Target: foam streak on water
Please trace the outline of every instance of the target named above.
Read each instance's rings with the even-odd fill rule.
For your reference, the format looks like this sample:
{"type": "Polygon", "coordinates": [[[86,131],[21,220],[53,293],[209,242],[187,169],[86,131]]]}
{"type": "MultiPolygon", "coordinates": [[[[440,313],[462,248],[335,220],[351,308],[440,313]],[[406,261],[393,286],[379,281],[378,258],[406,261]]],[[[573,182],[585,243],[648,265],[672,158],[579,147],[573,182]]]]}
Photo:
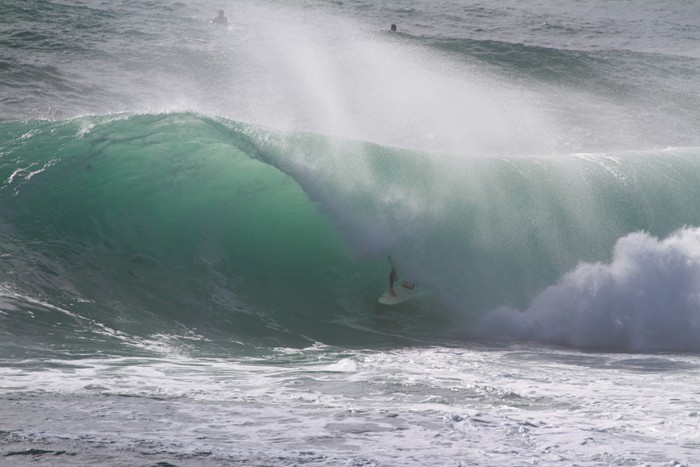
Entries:
{"type": "Polygon", "coordinates": [[[169,462],[176,465],[299,465],[497,465],[516,464],[637,465],[692,465],[700,461],[700,444],[697,437],[700,373],[700,360],[695,356],[671,355],[589,354],[538,347],[473,346],[469,348],[421,348],[379,351],[348,351],[316,346],[304,350],[278,349],[264,356],[233,361],[222,359],[192,359],[182,356],[34,362],[3,362],[1,396],[4,452],[41,449],[52,453],[16,455],[11,459],[24,462],[60,456],[74,466],[101,463],[169,462]],[[46,368],[37,374],[31,370],[38,365],[46,368]]]}

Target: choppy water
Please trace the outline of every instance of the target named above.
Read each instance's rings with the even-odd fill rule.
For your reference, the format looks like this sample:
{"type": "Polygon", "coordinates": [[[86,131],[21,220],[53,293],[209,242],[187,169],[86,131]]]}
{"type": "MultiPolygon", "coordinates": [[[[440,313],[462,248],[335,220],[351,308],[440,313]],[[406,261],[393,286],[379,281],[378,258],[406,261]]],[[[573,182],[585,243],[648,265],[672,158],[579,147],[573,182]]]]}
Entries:
{"type": "Polygon", "coordinates": [[[423,347],[352,351],[319,346],[302,350],[277,350],[249,358],[196,358],[166,352],[161,358],[90,358],[70,362],[53,360],[9,364],[3,370],[3,392],[23,395],[4,398],[4,416],[21,422],[22,429],[3,432],[7,462],[23,465],[39,460],[70,465],[118,464],[155,465],[160,462],[180,465],[642,465],[693,464],[697,459],[698,360],[695,356],[666,355],[594,354],[530,346],[423,347]],[[25,454],[24,449],[45,449],[53,452],[25,454]]]}
{"type": "Polygon", "coordinates": [[[700,461],[697,421],[700,338],[700,132],[700,12],[694,2],[534,2],[262,2],[217,5],[207,2],[49,2],[32,0],[0,6],[0,464],[107,465],[692,465],[700,461]],[[386,308],[376,303],[388,280],[387,253],[396,259],[402,277],[418,283],[418,294],[401,306],[386,308]],[[224,7],[230,23],[222,28],[208,22],[224,7]]]}

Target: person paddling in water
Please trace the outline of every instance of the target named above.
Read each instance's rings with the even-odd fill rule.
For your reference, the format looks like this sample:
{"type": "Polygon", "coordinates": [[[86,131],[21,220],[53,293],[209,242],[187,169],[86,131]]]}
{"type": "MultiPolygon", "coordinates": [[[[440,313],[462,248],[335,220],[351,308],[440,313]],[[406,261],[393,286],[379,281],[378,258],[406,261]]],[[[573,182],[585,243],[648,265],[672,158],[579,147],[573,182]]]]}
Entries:
{"type": "MultiPolygon", "coordinates": [[[[388,256],[388,260],[391,267],[391,271],[389,277],[389,292],[391,296],[395,297],[397,296],[396,292],[394,288],[394,284],[398,281],[399,275],[398,277],[397,266],[389,254],[388,256]]],[[[400,285],[403,287],[410,290],[415,290],[415,284],[405,281],[400,285]]]]}
{"type": "Polygon", "coordinates": [[[212,24],[222,25],[226,25],[227,23],[227,18],[224,14],[224,10],[219,10],[218,12],[218,16],[212,20],[211,21],[212,24]]]}

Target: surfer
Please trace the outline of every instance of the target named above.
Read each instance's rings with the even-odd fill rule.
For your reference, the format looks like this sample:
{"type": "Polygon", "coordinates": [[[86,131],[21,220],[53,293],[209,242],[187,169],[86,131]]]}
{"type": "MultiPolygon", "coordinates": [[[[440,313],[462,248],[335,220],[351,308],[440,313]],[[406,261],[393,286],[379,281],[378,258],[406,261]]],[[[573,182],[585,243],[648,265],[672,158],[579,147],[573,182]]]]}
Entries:
{"type": "MultiPolygon", "coordinates": [[[[398,279],[397,266],[389,254],[388,259],[391,267],[391,271],[389,277],[389,292],[392,297],[396,297],[397,295],[395,290],[394,285],[398,279]]],[[[414,290],[415,288],[415,284],[404,281],[401,286],[407,289],[414,290]]]]}
{"type": "Polygon", "coordinates": [[[225,25],[227,24],[227,18],[224,14],[224,10],[219,10],[218,12],[218,16],[212,20],[211,21],[212,24],[225,25]]]}
{"type": "Polygon", "coordinates": [[[391,24],[390,29],[391,32],[397,32],[397,28],[396,24],[391,24]]]}

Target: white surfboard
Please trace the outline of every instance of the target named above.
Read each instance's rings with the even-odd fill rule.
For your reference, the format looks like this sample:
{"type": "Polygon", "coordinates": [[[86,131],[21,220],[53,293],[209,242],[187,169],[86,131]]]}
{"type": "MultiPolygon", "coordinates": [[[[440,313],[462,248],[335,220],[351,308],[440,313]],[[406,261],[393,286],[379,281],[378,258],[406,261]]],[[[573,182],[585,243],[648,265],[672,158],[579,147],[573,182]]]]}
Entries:
{"type": "Polygon", "coordinates": [[[396,296],[392,296],[389,291],[386,291],[378,300],[379,303],[385,305],[396,305],[402,303],[411,297],[415,292],[415,288],[411,289],[401,285],[393,287],[396,293],[396,296]]]}

